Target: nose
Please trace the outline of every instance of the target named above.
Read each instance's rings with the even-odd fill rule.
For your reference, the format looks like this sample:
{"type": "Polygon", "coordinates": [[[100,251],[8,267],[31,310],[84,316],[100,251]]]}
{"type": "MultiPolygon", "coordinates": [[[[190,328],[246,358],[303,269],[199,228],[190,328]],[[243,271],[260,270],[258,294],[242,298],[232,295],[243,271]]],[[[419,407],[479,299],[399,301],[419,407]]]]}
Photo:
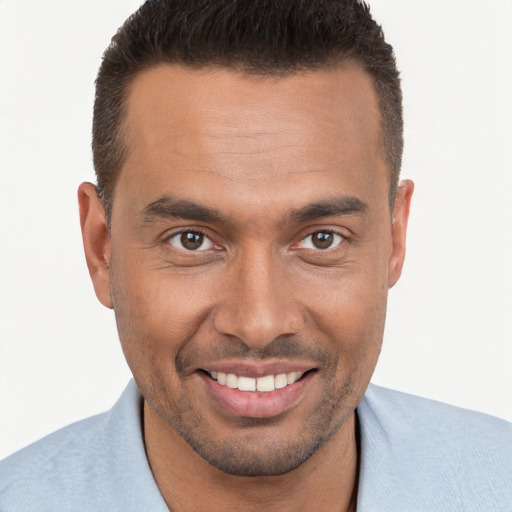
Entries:
{"type": "Polygon", "coordinates": [[[253,251],[249,255],[241,256],[228,272],[230,276],[214,314],[214,326],[219,333],[236,337],[250,348],[262,348],[280,336],[297,334],[303,324],[304,320],[300,305],[293,293],[285,263],[278,260],[273,254],[253,251]]]}

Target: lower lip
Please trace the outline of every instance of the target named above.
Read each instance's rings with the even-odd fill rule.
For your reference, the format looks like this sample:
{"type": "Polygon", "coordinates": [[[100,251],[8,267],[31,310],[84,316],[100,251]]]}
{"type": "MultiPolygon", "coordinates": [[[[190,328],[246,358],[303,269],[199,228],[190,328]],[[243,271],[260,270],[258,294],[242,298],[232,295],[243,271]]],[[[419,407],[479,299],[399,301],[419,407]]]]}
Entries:
{"type": "Polygon", "coordinates": [[[203,373],[198,373],[207,386],[211,394],[223,409],[236,416],[252,418],[267,418],[276,416],[287,411],[298,404],[305,395],[306,388],[312,379],[314,372],[309,372],[298,381],[283,388],[269,392],[259,392],[241,391],[237,389],[233,389],[219,383],[203,373]]]}

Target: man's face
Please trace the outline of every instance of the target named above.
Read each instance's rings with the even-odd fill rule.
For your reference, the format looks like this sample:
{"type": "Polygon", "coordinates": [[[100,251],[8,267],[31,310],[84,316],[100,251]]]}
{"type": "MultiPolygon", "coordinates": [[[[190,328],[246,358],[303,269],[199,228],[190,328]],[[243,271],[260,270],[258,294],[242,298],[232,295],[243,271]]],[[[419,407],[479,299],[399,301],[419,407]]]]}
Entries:
{"type": "Polygon", "coordinates": [[[378,104],[370,78],[356,66],[348,64],[336,69],[282,78],[252,77],[221,69],[187,70],[178,66],[161,66],[142,72],[132,84],[127,101],[126,135],[127,157],[114,192],[111,230],[110,291],[122,346],[148,409],[187,441],[204,459],[227,473],[242,475],[269,475],[287,472],[304,462],[349,421],[368,384],[381,348],[388,288],[398,279],[393,232],[388,202],[388,172],[383,155],[378,104]]]}

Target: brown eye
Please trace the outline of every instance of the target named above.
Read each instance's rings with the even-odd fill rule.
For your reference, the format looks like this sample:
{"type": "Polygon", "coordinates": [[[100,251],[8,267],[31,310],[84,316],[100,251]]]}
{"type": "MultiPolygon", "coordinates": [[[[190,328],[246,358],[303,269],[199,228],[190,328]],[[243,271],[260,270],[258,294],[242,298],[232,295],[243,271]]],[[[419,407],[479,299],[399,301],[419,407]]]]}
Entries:
{"type": "Polygon", "coordinates": [[[190,232],[186,232],[181,234],[180,240],[183,247],[189,250],[195,250],[201,247],[205,236],[199,233],[190,232]]]}
{"type": "Polygon", "coordinates": [[[318,231],[306,237],[300,242],[300,247],[306,249],[310,249],[323,250],[336,247],[343,242],[344,238],[340,234],[330,231],[318,231]]]}
{"type": "Polygon", "coordinates": [[[328,248],[333,244],[334,238],[334,234],[330,232],[317,232],[312,235],[312,242],[315,247],[319,249],[324,249],[328,248]]]}
{"type": "Polygon", "coordinates": [[[202,251],[211,248],[213,244],[210,239],[203,234],[199,232],[193,231],[183,231],[185,232],[178,233],[168,239],[170,244],[179,249],[189,251],[202,251]]]}

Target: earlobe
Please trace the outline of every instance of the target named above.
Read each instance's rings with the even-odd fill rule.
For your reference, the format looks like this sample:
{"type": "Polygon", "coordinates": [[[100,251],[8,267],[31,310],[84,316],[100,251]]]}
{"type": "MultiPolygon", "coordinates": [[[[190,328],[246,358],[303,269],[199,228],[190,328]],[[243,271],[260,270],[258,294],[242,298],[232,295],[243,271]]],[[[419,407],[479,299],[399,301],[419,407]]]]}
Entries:
{"type": "Polygon", "coordinates": [[[78,193],[78,197],[81,228],[86,260],[97,298],[103,305],[109,308],[113,308],[110,290],[110,266],[111,246],[109,232],[104,208],[102,203],[97,194],[96,187],[91,183],[83,183],[79,186],[78,193]]]}
{"type": "Polygon", "coordinates": [[[395,285],[401,274],[404,262],[406,250],[406,236],[411,200],[414,189],[414,183],[410,180],[402,180],[399,185],[392,215],[392,250],[389,261],[388,274],[388,284],[389,288],[395,285]]]}

